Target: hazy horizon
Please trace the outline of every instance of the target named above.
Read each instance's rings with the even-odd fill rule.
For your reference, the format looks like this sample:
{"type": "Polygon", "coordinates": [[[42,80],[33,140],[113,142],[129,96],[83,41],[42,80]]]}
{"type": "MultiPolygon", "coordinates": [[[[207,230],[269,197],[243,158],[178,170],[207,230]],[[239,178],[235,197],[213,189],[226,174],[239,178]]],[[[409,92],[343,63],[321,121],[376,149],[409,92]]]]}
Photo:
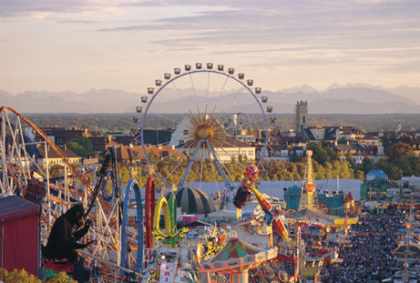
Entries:
{"type": "MultiPolygon", "coordinates": [[[[263,90],[263,94],[268,98],[268,105],[272,105],[274,113],[293,113],[297,100],[306,100],[309,104],[309,113],[322,113],[367,114],[394,113],[420,113],[420,88],[413,88],[403,87],[387,89],[363,84],[352,84],[350,85],[334,85],[321,91],[307,85],[277,91],[263,90]]],[[[95,89],[83,92],[73,92],[69,91],[55,92],[31,91],[21,93],[16,95],[0,90],[0,105],[11,106],[19,112],[34,113],[134,113],[136,105],[140,104],[140,97],[146,93],[106,89],[95,89]]],[[[175,85],[164,89],[154,101],[150,109],[150,113],[191,113],[207,111],[218,113],[230,113],[234,112],[257,113],[261,110],[255,99],[243,88],[238,88],[236,82],[232,83],[230,88],[223,84],[223,79],[210,78],[214,85],[211,89],[191,88],[184,88],[177,80],[175,85]],[[221,92],[220,88],[221,83],[225,88],[221,92]]],[[[193,83],[197,86],[200,81],[195,78],[193,83]]],[[[204,76],[203,84],[205,85],[208,77],[204,76]]],[[[187,79],[183,83],[189,84],[191,80],[187,79]]]]}
{"type": "MultiPolygon", "coordinates": [[[[333,83],[329,85],[322,87],[316,87],[306,83],[297,84],[286,87],[280,87],[276,89],[269,89],[260,84],[263,88],[263,91],[276,92],[285,92],[296,90],[311,89],[317,92],[321,92],[326,91],[333,88],[352,87],[358,87],[376,89],[397,89],[401,88],[416,89],[420,89],[420,85],[412,85],[404,84],[388,87],[366,83],[356,82],[350,83],[333,83]]],[[[7,89],[0,87],[0,92],[5,92],[12,95],[17,95],[30,92],[43,93],[63,93],[67,92],[74,93],[83,93],[91,91],[103,90],[108,91],[122,91],[133,94],[140,95],[146,94],[146,89],[142,88],[135,90],[131,90],[115,88],[100,87],[95,87],[78,90],[70,89],[65,89],[65,88],[56,90],[42,89],[26,89],[18,91],[11,91],[7,89]]],[[[154,82],[152,80],[147,86],[153,86],[154,82]]],[[[197,62],[186,62],[192,65],[197,62]]],[[[180,90],[189,90],[185,89],[177,88],[180,90]]]]}

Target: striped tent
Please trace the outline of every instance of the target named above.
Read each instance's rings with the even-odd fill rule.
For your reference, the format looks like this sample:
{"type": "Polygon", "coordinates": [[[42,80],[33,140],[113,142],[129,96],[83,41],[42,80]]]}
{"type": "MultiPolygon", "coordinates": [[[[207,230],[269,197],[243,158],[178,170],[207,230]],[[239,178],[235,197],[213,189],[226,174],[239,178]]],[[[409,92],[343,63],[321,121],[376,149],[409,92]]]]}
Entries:
{"type": "Polygon", "coordinates": [[[233,271],[237,272],[258,267],[263,263],[272,259],[276,258],[278,254],[277,247],[265,250],[264,249],[260,249],[237,238],[230,238],[227,243],[221,251],[208,261],[201,263],[200,272],[214,272],[229,273],[233,271]]]}
{"type": "Polygon", "coordinates": [[[227,261],[231,259],[234,259],[243,257],[252,256],[251,257],[260,252],[261,252],[261,250],[254,246],[236,238],[231,238],[223,249],[213,258],[212,258],[211,262],[222,262],[227,261]]]}
{"type": "Polygon", "coordinates": [[[181,212],[188,214],[207,214],[215,211],[214,205],[209,198],[207,194],[198,189],[195,189],[187,187],[181,189],[176,192],[176,206],[181,208],[181,212]]]}

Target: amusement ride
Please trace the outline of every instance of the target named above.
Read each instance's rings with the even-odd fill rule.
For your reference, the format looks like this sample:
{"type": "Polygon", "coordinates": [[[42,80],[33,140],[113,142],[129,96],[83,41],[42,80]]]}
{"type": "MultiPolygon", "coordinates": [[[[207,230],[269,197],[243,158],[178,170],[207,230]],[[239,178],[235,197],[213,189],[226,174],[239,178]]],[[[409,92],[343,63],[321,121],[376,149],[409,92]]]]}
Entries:
{"type": "MultiPolygon", "coordinates": [[[[227,282],[248,282],[250,274],[255,276],[254,268],[286,262],[293,266],[294,272],[287,282],[297,282],[305,267],[305,245],[301,231],[314,223],[310,217],[331,219],[315,209],[316,190],[312,174],[311,151],[307,152],[307,176],[301,199],[304,208],[291,215],[259,190],[259,180],[266,173],[262,161],[269,153],[269,131],[273,108],[260,88],[243,73],[221,64],[197,63],[175,68],[154,81],[154,87],[148,87],[136,108],[132,144],[125,146],[129,159],[125,165],[129,167],[129,181],[124,183],[120,175],[122,149],[112,144],[105,150],[98,164],[83,166],[73,161],[65,150],[55,144],[44,131],[29,119],[10,107],[0,107],[1,195],[20,195],[42,206],[41,228],[41,241],[44,246],[54,220],[76,203],[81,203],[85,209],[84,217],[93,223],[85,241],[94,243],[80,253],[90,271],[92,282],[184,282],[182,276],[206,283],[215,282],[221,278],[227,282]],[[166,126],[177,125],[169,140],[160,141],[158,146],[149,146],[147,132],[156,127],[156,120],[166,120],[166,126]],[[51,165],[49,157],[52,153],[60,158],[64,174],[62,178],[50,178],[51,165]],[[243,236],[247,229],[255,232],[264,241],[256,246],[247,242],[243,236]],[[240,174],[235,175],[226,163],[235,159],[243,161],[240,174]],[[223,212],[233,221],[211,222],[213,213],[223,212]],[[244,208],[253,202],[256,206],[252,215],[244,217],[244,208]],[[211,172],[219,182],[212,187],[206,187],[211,172]],[[194,223],[203,227],[199,235],[194,235],[194,223]],[[183,114],[178,114],[177,101],[182,101],[183,114]],[[174,111],[170,119],[160,113],[174,111]],[[250,134],[253,128],[259,132],[250,134]],[[217,198],[212,192],[219,191],[217,198]]],[[[61,267],[45,260],[42,268],[62,271],[61,267]]],[[[313,261],[323,261],[319,256],[313,261]]]]}
{"type": "MultiPolygon", "coordinates": [[[[86,209],[85,218],[89,218],[94,222],[86,239],[96,242],[82,253],[95,275],[95,282],[112,282],[128,280],[141,280],[147,277],[147,263],[156,241],[159,245],[177,246],[187,232],[186,228],[177,229],[175,191],[169,193],[168,188],[182,189],[190,185],[189,176],[194,166],[203,166],[203,161],[208,159],[222,180],[226,191],[234,192],[235,187],[228,170],[218,158],[225,144],[236,143],[214,113],[207,113],[208,105],[204,107],[206,111],[193,114],[190,109],[188,132],[185,142],[189,147],[184,149],[184,160],[177,166],[177,170],[183,172],[177,183],[158,170],[154,170],[157,166],[144,139],[144,133],[153,115],[151,111],[158,97],[184,78],[188,78],[194,92],[199,91],[195,88],[194,76],[207,75],[207,94],[210,93],[210,78],[214,76],[222,78],[222,85],[218,92],[222,94],[229,82],[234,82],[240,89],[236,95],[243,97],[245,92],[251,98],[257,109],[258,115],[240,114],[241,123],[259,123],[263,134],[268,127],[266,122],[272,110],[260,87],[254,87],[253,79],[246,79],[244,73],[236,73],[234,68],[226,68],[222,65],[196,63],[195,65],[186,65],[182,68],[175,68],[172,73],[165,73],[162,79],[156,79],[154,87],[147,88],[147,95],[139,97],[141,104],[136,107],[137,116],[134,120],[139,125],[133,136],[133,144],[138,145],[143,149],[144,161],[140,166],[149,173],[146,183],[141,186],[134,178],[124,185],[119,179],[116,147],[107,148],[100,165],[88,168],[84,168],[72,162],[65,150],[55,144],[42,129],[29,119],[10,107],[0,107],[2,176],[0,186],[2,195],[20,195],[42,204],[42,241],[44,245],[53,221],[74,203],[82,203],[86,209]],[[62,179],[51,181],[50,167],[48,155],[52,153],[61,158],[64,172],[62,179]],[[161,194],[155,203],[155,184],[161,185],[161,194]],[[164,228],[161,230],[159,215],[164,214],[164,228]]],[[[267,154],[268,138],[261,138],[258,142],[259,154],[267,154]]],[[[233,134],[238,120],[237,115],[233,122],[233,134]]],[[[201,183],[200,177],[194,179],[195,183],[201,183]]]]}

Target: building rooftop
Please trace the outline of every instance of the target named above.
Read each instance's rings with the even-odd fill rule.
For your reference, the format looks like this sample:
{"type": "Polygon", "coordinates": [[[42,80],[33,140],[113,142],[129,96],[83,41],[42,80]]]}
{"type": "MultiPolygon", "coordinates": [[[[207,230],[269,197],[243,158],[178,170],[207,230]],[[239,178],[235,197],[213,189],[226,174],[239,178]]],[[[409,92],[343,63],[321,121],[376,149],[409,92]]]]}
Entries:
{"type": "Polygon", "coordinates": [[[122,160],[128,161],[133,160],[141,160],[145,159],[146,153],[151,154],[155,156],[170,155],[177,155],[181,156],[182,154],[174,148],[170,146],[148,146],[144,147],[135,145],[134,146],[120,145],[116,147],[117,153],[117,160],[121,161],[122,160]]]}
{"type": "MultiPolygon", "coordinates": [[[[211,143],[211,145],[215,148],[225,148],[250,147],[254,147],[253,145],[240,141],[235,138],[231,136],[226,135],[222,140],[216,140],[211,143]]],[[[198,141],[192,140],[191,141],[187,141],[184,145],[180,145],[181,147],[186,148],[194,148],[198,145],[198,141]]]]}
{"type": "MultiPolygon", "coordinates": [[[[70,150],[68,149],[62,149],[63,152],[66,158],[80,158],[80,156],[79,156],[70,150]]],[[[54,150],[50,148],[48,148],[48,158],[64,158],[59,153],[54,150]]],[[[44,147],[40,147],[39,149],[38,147],[38,155],[40,158],[44,158],[45,154],[44,147]]]]}

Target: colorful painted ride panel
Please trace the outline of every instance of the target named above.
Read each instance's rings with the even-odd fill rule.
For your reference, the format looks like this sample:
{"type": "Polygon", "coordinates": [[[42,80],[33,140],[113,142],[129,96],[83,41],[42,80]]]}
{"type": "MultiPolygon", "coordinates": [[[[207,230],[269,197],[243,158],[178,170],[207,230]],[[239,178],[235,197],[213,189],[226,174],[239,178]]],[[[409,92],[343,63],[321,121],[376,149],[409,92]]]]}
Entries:
{"type": "Polygon", "coordinates": [[[135,196],[136,206],[136,216],[137,244],[136,263],[135,272],[141,272],[143,268],[143,256],[144,252],[143,235],[144,231],[143,226],[143,209],[142,200],[138,184],[134,181],[130,180],[124,192],[124,198],[122,215],[121,234],[121,266],[128,269],[129,268],[128,255],[129,248],[128,247],[129,243],[128,238],[128,229],[129,215],[128,215],[130,200],[130,192],[134,192],[135,196]]]}
{"type": "Polygon", "coordinates": [[[260,205],[264,211],[266,215],[266,219],[268,223],[268,224],[272,223],[273,232],[274,232],[279,235],[285,241],[289,241],[288,232],[283,222],[280,217],[275,215],[273,211],[273,207],[272,205],[266,197],[253,186],[251,186],[250,189],[253,192],[257,199],[260,205]]]}
{"type": "Polygon", "coordinates": [[[170,215],[170,211],[167,199],[166,198],[162,196],[155,207],[154,219],[153,224],[153,231],[155,236],[159,241],[167,236],[169,236],[173,229],[172,217],[170,215]],[[164,216],[164,223],[165,231],[160,230],[160,217],[162,212],[164,216]]]}
{"type": "Polygon", "coordinates": [[[241,270],[254,268],[265,262],[273,259],[278,256],[278,252],[277,247],[266,250],[261,250],[236,238],[232,238],[218,254],[208,262],[203,262],[200,267],[200,272],[228,272],[236,270],[241,270]]]}
{"type": "Polygon", "coordinates": [[[145,190],[145,217],[146,215],[145,222],[146,234],[145,245],[147,249],[149,249],[153,248],[153,221],[154,217],[155,201],[154,192],[155,186],[154,182],[153,177],[149,176],[146,183],[145,190]]]}
{"type": "Polygon", "coordinates": [[[175,196],[174,194],[170,194],[167,199],[166,197],[162,196],[155,207],[153,229],[153,234],[155,239],[169,245],[174,246],[181,240],[182,240],[189,230],[188,228],[183,228],[178,231],[176,224],[176,207],[175,196]],[[165,229],[163,232],[160,227],[160,217],[163,212],[164,219],[164,225],[165,229]]]}

